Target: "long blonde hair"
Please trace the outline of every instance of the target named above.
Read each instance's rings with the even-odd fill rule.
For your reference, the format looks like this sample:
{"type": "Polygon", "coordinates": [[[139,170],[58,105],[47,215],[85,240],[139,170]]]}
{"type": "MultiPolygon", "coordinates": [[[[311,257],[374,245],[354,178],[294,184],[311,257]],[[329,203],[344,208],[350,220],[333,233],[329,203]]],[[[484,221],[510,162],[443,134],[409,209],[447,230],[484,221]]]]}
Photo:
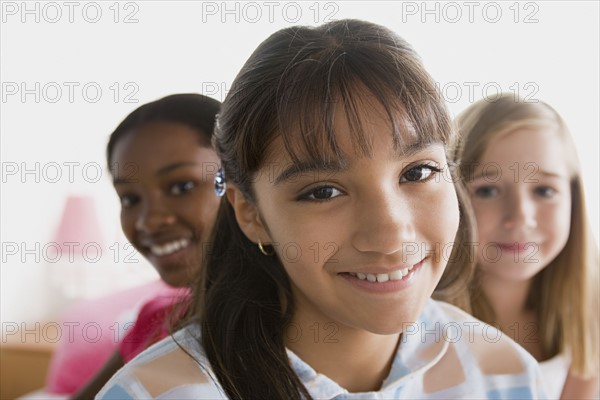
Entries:
{"type": "MultiPolygon", "coordinates": [[[[599,298],[598,277],[599,265],[598,246],[594,240],[588,223],[580,168],[574,144],[568,129],[559,114],[545,102],[528,103],[510,94],[504,94],[494,101],[479,100],[458,116],[455,123],[459,132],[459,138],[453,150],[452,158],[459,166],[462,176],[469,180],[474,166],[478,163],[491,140],[521,128],[532,128],[549,127],[557,133],[564,146],[567,165],[569,173],[572,203],[570,233],[567,243],[555,259],[533,278],[527,301],[527,307],[535,312],[540,325],[543,357],[549,358],[566,351],[571,357],[572,369],[576,374],[586,377],[598,371],[600,354],[599,337],[599,298]]],[[[478,283],[477,276],[470,286],[472,311],[474,316],[488,323],[497,324],[496,316],[489,302],[478,283]]]]}

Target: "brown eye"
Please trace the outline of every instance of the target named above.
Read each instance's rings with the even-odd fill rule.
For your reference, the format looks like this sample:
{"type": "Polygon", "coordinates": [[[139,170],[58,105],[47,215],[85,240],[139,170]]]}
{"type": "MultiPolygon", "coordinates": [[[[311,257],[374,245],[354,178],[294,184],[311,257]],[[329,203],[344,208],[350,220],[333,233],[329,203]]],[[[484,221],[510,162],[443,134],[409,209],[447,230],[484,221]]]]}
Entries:
{"type": "Polygon", "coordinates": [[[191,181],[186,181],[184,182],[179,182],[175,184],[171,187],[171,194],[176,195],[181,195],[191,190],[195,187],[195,183],[191,181]]]}
{"type": "Polygon", "coordinates": [[[300,197],[299,200],[320,201],[325,201],[330,200],[342,194],[342,192],[334,187],[330,186],[322,186],[310,190],[310,191],[300,197]]]}
{"type": "Polygon", "coordinates": [[[131,195],[124,195],[120,197],[121,208],[129,208],[136,204],[137,203],[139,199],[137,196],[131,195]]]}
{"type": "Polygon", "coordinates": [[[436,173],[442,171],[438,168],[430,165],[422,164],[411,168],[404,173],[401,177],[400,182],[418,182],[425,181],[432,177],[436,173]]]}
{"type": "Polygon", "coordinates": [[[312,196],[316,199],[318,200],[327,199],[332,197],[334,193],[334,189],[330,187],[322,187],[324,188],[319,188],[312,192],[312,196]]]}

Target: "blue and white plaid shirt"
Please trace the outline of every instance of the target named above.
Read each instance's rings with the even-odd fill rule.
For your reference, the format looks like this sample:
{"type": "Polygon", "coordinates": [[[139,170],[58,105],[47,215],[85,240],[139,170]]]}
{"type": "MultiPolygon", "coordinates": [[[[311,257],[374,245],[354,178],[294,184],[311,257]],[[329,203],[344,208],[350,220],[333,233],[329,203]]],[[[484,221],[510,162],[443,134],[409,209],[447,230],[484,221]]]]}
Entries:
{"type": "MultiPolygon", "coordinates": [[[[358,393],[351,393],[326,376],[317,372],[292,352],[288,350],[291,365],[314,399],[458,399],[462,398],[479,399],[535,399],[544,398],[541,376],[537,362],[523,349],[495,328],[481,322],[457,308],[446,303],[429,300],[419,320],[405,327],[389,374],[378,391],[358,393]]],[[[146,350],[120,370],[97,395],[97,399],[130,399],[149,398],[172,399],[226,399],[198,342],[198,328],[192,326],[181,330],[146,350]],[[196,359],[191,358],[182,348],[196,359]]]]}

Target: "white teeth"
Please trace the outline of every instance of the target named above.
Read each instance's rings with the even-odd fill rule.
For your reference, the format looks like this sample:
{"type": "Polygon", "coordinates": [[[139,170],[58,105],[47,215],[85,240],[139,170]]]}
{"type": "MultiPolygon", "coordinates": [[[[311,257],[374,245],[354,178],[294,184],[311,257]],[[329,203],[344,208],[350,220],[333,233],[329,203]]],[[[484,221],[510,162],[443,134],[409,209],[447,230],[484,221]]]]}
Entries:
{"type": "Polygon", "coordinates": [[[402,279],[403,275],[402,271],[400,270],[396,270],[389,274],[390,280],[398,280],[402,279]]]}
{"type": "Polygon", "coordinates": [[[357,272],[358,273],[351,272],[350,275],[354,276],[361,280],[367,280],[370,282],[377,282],[381,283],[386,282],[389,280],[400,280],[409,274],[409,273],[414,267],[414,265],[410,266],[401,270],[396,270],[388,274],[374,274],[368,273],[368,274],[357,272]]]}
{"type": "Polygon", "coordinates": [[[185,247],[189,244],[189,239],[181,239],[160,245],[151,246],[150,251],[151,249],[152,254],[158,256],[163,256],[171,254],[185,247]]]}

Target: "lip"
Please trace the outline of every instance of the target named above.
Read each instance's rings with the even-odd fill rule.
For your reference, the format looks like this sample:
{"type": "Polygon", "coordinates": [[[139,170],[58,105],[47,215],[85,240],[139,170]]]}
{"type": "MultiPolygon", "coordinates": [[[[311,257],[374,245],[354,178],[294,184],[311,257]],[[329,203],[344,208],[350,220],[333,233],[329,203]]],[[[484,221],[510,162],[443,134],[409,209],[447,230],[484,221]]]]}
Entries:
{"type": "MultiPolygon", "coordinates": [[[[348,272],[337,274],[355,287],[366,292],[379,294],[396,292],[407,288],[413,285],[424,263],[425,259],[424,259],[413,265],[413,267],[406,276],[399,280],[389,280],[385,282],[371,282],[367,280],[362,280],[352,275],[348,272]]],[[[378,273],[389,273],[399,268],[392,269],[388,268],[384,270],[379,268],[374,269],[366,269],[362,272],[377,274],[378,273]]]]}
{"type": "Polygon", "coordinates": [[[508,252],[522,252],[533,249],[537,248],[538,246],[536,242],[518,242],[508,242],[500,243],[498,242],[494,243],[500,250],[508,252]]]}

